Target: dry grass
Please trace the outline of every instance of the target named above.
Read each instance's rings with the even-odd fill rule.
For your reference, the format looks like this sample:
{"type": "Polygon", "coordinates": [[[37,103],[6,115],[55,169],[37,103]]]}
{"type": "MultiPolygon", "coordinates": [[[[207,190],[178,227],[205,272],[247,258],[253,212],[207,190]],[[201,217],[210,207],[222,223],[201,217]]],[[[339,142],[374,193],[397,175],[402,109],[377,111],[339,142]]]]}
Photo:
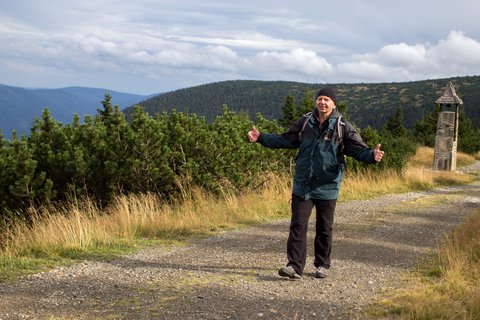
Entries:
{"type": "MultiPolygon", "coordinates": [[[[432,188],[443,185],[463,184],[473,182],[474,177],[470,175],[457,172],[443,171],[435,171],[431,170],[433,159],[434,149],[426,147],[420,147],[415,154],[409,161],[407,167],[402,174],[392,170],[379,173],[371,170],[367,170],[363,173],[355,175],[347,174],[341,189],[340,197],[341,201],[367,198],[383,194],[394,193],[398,193],[432,188]]],[[[466,154],[458,153],[457,161],[459,166],[471,164],[475,162],[475,158],[466,154]]]]}
{"type": "Polygon", "coordinates": [[[166,205],[154,194],[120,196],[103,212],[90,201],[85,201],[79,206],[70,205],[59,207],[52,207],[38,211],[32,210],[34,218],[31,225],[19,223],[9,230],[2,249],[2,257],[19,257],[23,256],[56,257],[61,256],[65,251],[82,252],[102,247],[106,248],[116,246],[119,242],[133,244],[138,239],[148,238],[157,239],[178,239],[188,235],[200,235],[219,230],[229,229],[286,215],[290,189],[284,178],[269,176],[259,192],[252,192],[239,196],[225,194],[221,199],[214,197],[194,188],[185,188],[180,204],[166,205]]]}
{"type": "Polygon", "coordinates": [[[434,259],[425,264],[421,270],[407,279],[408,284],[404,289],[396,291],[389,297],[379,302],[380,308],[374,314],[383,318],[389,315],[395,315],[399,319],[480,319],[480,210],[470,216],[445,242],[438,250],[434,259]]]}
{"type": "Polygon", "coordinates": [[[474,157],[476,160],[480,160],[480,151],[478,152],[474,155],[474,157]]]}
{"type": "Polygon", "coordinates": [[[339,200],[343,201],[365,199],[384,194],[393,193],[399,193],[406,192],[410,190],[402,177],[402,175],[395,171],[376,172],[371,170],[367,170],[361,174],[351,175],[353,174],[347,174],[342,184],[339,200]]]}
{"type": "MultiPolygon", "coordinates": [[[[433,164],[434,149],[429,147],[419,147],[415,155],[410,159],[409,163],[409,167],[416,167],[431,168],[433,164]]],[[[480,152],[478,155],[474,156],[460,152],[457,152],[457,167],[473,164],[477,158],[479,160],[480,152]]]]}

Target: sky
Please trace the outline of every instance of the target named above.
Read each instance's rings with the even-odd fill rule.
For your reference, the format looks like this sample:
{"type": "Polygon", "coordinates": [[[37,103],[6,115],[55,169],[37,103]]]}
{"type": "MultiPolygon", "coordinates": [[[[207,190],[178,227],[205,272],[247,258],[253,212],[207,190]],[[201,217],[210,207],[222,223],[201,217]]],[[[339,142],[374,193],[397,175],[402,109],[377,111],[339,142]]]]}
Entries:
{"type": "Polygon", "coordinates": [[[480,75],[480,0],[404,0],[400,1],[376,0],[318,0],[312,1],[256,0],[226,1],[204,0],[200,1],[164,0],[0,0],[0,84],[32,88],[57,88],[73,86],[101,88],[137,94],[152,94],[226,80],[280,80],[316,83],[400,82],[472,75],[480,75]]]}

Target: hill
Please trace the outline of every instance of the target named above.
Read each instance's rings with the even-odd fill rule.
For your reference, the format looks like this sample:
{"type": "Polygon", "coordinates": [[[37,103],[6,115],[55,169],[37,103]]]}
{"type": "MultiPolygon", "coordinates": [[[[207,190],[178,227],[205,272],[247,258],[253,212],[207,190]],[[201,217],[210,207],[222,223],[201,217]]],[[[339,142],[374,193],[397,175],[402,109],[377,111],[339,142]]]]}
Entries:
{"type": "MultiPolygon", "coordinates": [[[[470,76],[441,79],[396,83],[384,83],[328,84],[336,89],[339,103],[346,103],[348,107],[348,114],[359,127],[364,128],[369,125],[377,129],[383,127],[389,117],[394,115],[397,107],[402,107],[404,112],[405,125],[410,128],[421,118],[435,109],[435,100],[441,96],[445,87],[449,81],[453,82],[457,93],[464,103],[464,110],[476,128],[480,128],[480,76],[470,76]]],[[[185,111],[206,117],[207,121],[212,121],[222,110],[223,105],[227,105],[230,110],[240,112],[246,112],[253,120],[257,112],[270,119],[278,119],[282,117],[281,109],[288,94],[292,94],[299,104],[307,91],[316,92],[323,84],[314,84],[280,81],[263,81],[235,80],[214,83],[173,91],[150,98],[139,103],[149,114],[153,114],[174,109],[185,111]]],[[[133,106],[124,110],[128,115],[132,112],[133,106]]]]}
{"type": "Polygon", "coordinates": [[[81,118],[88,114],[94,115],[97,109],[102,107],[101,101],[104,99],[105,93],[109,93],[112,97],[112,103],[122,108],[129,106],[139,101],[146,99],[149,96],[138,95],[97,88],[71,87],[56,89],[28,89],[4,85],[0,85],[0,108],[1,112],[0,123],[0,127],[4,136],[8,138],[11,136],[11,132],[15,130],[20,134],[28,134],[35,117],[40,117],[44,108],[48,107],[53,117],[58,121],[64,123],[69,123],[72,121],[74,114],[78,114],[81,118]]]}

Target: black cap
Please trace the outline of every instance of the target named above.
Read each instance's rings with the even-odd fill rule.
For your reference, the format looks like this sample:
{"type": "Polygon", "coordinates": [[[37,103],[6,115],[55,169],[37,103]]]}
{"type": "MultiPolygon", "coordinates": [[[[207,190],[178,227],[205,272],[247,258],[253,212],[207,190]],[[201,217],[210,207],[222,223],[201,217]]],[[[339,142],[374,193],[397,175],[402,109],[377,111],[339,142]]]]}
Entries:
{"type": "Polygon", "coordinates": [[[319,90],[316,96],[315,100],[320,96],[326,96],[330,98],[336,103],[336,94],[333,88],[329,87],[324,87],[319,90]]]}

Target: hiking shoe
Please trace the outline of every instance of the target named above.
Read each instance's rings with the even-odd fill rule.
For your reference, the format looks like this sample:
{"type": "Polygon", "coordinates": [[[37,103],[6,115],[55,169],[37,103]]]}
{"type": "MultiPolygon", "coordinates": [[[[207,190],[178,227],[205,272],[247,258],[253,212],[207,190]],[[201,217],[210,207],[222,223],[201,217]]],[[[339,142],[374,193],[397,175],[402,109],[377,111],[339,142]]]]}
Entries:
{"type": "Polygon", "coordinates": [[[287,277],[291,279],[301,279],[302,277],[301,275],[296,272],[292,266],[286,266],[279,269],[278,274],[283,277],[287,277]]]}
{"type": "Polygon", "coordinates": [[[326,268],[322,267],[318,267],[315,273],[315,277],[318,278],[326,278],[327,276],[328,270],[326,268]]]}

